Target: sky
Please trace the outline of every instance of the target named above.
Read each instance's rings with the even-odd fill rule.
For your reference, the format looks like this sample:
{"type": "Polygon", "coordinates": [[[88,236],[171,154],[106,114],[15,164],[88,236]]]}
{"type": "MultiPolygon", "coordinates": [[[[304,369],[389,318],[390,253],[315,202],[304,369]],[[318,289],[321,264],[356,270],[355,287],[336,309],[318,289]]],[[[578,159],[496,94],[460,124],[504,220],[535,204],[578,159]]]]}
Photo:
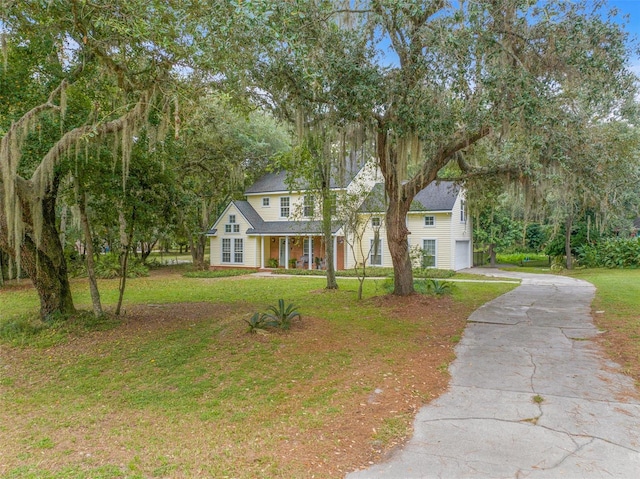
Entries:
{"type": "MultiPolygon", "coordinates": [[[[628,15],[628,20],[627,18],[625,28],[631,35],[631,36],[636,38],[636,41],[640,41],[640,0],[609,0],[609,6],[619,9],[619,16],[628,15]]],[[[631,67],[636,74],[640,76],[640,55],[637,51],[632,53],[631,62],[631,67]]]]}
{"type": "MultiPolygon", "coordinates": [[[[640,47],[640,0],[608,0],[608,4],[610,8],[614,8],[618,10],[618,14],[617,18],[626,31],[630,33],[630,38],[634,38],[638,46],[635,51],[631,53],[630,63],[630,67],[640,78],[640,52],[637,51],[640,47]]],[[[382,63],[392,66],[398,64],[397,56],[393,53],[388,51],[388,47],[389,41],[383,39],[379,46],[384,52],[381,59],[382,63]]]]}

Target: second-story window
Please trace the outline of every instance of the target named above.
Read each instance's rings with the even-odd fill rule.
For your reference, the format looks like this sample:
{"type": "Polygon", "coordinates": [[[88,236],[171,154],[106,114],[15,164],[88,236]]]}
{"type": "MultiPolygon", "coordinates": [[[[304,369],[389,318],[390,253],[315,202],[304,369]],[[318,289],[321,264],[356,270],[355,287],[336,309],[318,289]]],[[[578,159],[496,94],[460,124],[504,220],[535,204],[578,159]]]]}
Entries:
{"type": "Polygon", "coordinates": [[[460,221],[464,223],[465,222],[467,221],[466,200],[462,200],[460,204],[460,221]]]}
{"type": "Polygon", "coordinates": [[[371,220],[371,226],[374,228],[379,228],[381,225],[381,218],[379,217],[372,217],[371,220]]]}
{"type": "Polygon", "coordinates": [[[303,216],[306,217],[312,217],[314,214],[314,200],[313,196],[309,195],[308,195],[304,197],[303,210],[303,216]]]}
{"type": "Polygon", "coordinates": [[[228,216],[228,222],[225,226],[225,233],[239,233],[240,231],[240,226],[236,221],[236,215],[232,214],[228,216]]]}
{"type": "Polygon", "coordinates": [[[263,207],[269,207],[270,205],[270,198],[266,197],[261,199],[263,200],[262,201],[263,207]]]}
{"type": "Polygon", "coordinates": [[[424,225],[427,226],[435,226],[435,216],[433,216],[429,215],[424,217],[424,225]]]}
{"type": "Polygon", "coordinates": [[[290,211],[290,198],[288,197],[281,197],[280,200],[280,217],[289,217],[290,211]]]}

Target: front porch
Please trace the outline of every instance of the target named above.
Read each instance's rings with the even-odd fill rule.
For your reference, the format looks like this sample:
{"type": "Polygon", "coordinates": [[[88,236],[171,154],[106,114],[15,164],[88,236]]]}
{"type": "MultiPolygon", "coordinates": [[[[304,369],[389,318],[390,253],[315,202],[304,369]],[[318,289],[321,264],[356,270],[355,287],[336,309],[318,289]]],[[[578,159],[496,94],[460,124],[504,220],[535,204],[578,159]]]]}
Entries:
{"type": "MultiPolygon", "coordinates": [[[[275,235],[271,236],[261,236],[259,240],[260,262],[261,269],[271,268],[298,269],[326,269],[325,252],[325,244],[323,236],[305,235],[275,235]]],[[[335,270],[344,270],[344,238],[340,236],[333,236],[334,259],[333,264],[335,270]]]]}

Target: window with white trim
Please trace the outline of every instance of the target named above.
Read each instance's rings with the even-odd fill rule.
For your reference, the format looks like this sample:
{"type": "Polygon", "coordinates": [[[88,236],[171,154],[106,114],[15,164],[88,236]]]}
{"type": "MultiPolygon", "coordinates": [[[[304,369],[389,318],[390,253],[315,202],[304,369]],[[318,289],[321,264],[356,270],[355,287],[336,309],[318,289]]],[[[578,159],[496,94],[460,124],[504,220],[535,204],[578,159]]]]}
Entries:
{"type": "Polygon", "coordinates": [[[435,216],[431,215],[428,215],[424,217],[424,225],[428,227],[431,227],[435,226],[435,216]]]}
{"type": "Polygon", "coordinates": [[[228,222],[225,226],[225,233],[239,233],[240,231],[240,225],[236,223],[236,216],[235,214],[231,214],[228,218],[228,222]]]}
{"type": "Polygon", "coordinates": [[[460,207],[460,221],[464,223],[466,223],[467,219],[466,200],[461,200],[460,207]]]}
{"type": "Polygon", "coordinates": [[[222,257],[221,259],[222,263],[231,263],[231,239],[229,238],[223,238],[222,241],[222,257]]]}
{"type": "Polygon", "coordinates": [[[309,260],[312,261],[313,259],[313,241],[308,238],[304,238],[303,243],[303,254],[308,255],[309,260]]]}
{"type": "Polygon", "coordinates": [[[370,239],[370,256],[369,261],[370,265],[375,266],[382,266],[382,239],[370,239]]]}
{"type": "Polygon", "coordinates": [[[307,196],[304,196],[303,209],[303,216],[306,217],[313,217],[314,213],[314,200],[313,196],[309,195],[305,195],[307,196]]]}
{"type": "Polygon", "coordinates": [[[371,220],[371,226],[374,228],[379,228],[381,225],[381,218],[379,217],[372,217],[371,220]]]}
{"type": "Polygon", "coordinates": [[[336,215],[337,209],[337,195],[335,192],[331,192],[329,196],[330,208],[330,212],[331,216],[336,215]]]}
{"type": "Polygon", "coordinates": [[[222,263],[237,264],[243,263],[243,238],[234,238],[233,240],[230,238],[222,238],[222,257],[221,259],[222,263]]]}
{"type": "Polygon", "coordinates": [[[288,197],[281,197],[280,200],[280,217],[289,217],[290,211],[290,198],[288,197]]]}
{"type": "Polygon", "coordinates": [[[265,207],[269,207],[270,205],[270,199],[269,197],[266,197],[262,198],[262,206],[265,207]]]}
{"type": "Polygon", "coordinates": [[[243,239],[239,238],[235,238],[234,241],[234,263],[243,263],[243,239]]]}
{"type": "Polygon", "coordinates": [[[437,247],[435,239],[423,239],[422,258],[422,268],[432,267],[436,267],[436,259],[437,247]]]}

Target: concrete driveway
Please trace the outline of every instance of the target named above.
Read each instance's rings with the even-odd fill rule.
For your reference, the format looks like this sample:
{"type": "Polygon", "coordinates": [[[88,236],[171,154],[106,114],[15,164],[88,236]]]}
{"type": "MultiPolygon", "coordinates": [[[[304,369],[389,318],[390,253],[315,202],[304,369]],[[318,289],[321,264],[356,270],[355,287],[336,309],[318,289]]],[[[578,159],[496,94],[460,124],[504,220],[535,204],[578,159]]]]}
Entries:
{"type": "Polygon", "coordinates": [[[348,479],[379,478],[554,478],[640,478],[640,406],[632,380],[619,372],[619,366],[605,359],[600,349],[592,340],[598,333],[590,318],[590,305],[596,289],[587,282],[554,275],[541,275],[473,269],[488,275],[521,278],[521,286],[483,306],[471,315],[463,337],[456,350],[457,358],[450,367],[451,381],[448,392],[421,410],[415,420],[413,438],[386,462],[348,475],[348,479]]]}

